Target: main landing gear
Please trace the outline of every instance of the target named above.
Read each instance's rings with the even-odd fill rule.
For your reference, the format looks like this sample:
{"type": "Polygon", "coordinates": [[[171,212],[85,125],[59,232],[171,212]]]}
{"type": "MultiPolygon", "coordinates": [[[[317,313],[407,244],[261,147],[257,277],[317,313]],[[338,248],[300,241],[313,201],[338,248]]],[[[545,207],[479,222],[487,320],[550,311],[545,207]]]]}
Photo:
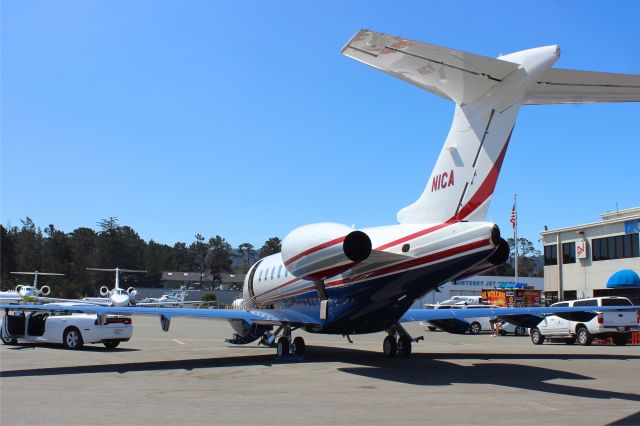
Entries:
{"type": "Polygon", "coordinates": [[[401,357],[406,357],[410,356],[412,349],[412,342],[418,342],[425,339],[422,335],[414,339],[400,324],[396,324],[388,330],[388,335],[383,342],[383,351],[385,356],[390,358],[401,357]]]}
{"type": "Polygon", "coordinates": [[[304,357],[306,353],[306,346],[303,338],[300,336],[295,337],[292,341],[291,336],[291,332],[295,330],[288,325],[284,325],[282,328],[282,336],[278,339],[277,344],[277,357],[284,357],[292,355],[300,357],[304,357]]]}

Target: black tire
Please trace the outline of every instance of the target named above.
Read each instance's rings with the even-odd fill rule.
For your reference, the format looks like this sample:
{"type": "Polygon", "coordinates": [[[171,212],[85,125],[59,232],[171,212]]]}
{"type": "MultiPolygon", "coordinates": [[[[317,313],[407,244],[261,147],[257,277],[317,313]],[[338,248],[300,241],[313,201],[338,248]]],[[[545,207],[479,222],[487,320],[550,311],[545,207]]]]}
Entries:
{"type": "Polygon", "coordinates": [[[65,330],[63,337],[63,344],[65,348],[73,350],[80,350],[83,346],[83,341],[82,336],[80,332],[76,327],[70,327],[65,330]]]}
{"type": "Polygon", "coordinates": [[[531,330],[531,337],[532,343],[536,345],[542,345],[545,339],[545,336],[543,336],[538,328],[535,328],[531,330]]]}
{"type": "Polygon", "coordinates": [[[619,346],[623,346],[627,344],[628,340],[628,338],[626,334],[620,334],[622,335],[617,335],[613,336],[613,341],[615,345],[619,346]]]}
{"type": "Polygon", "coordinates": [[[306,346],[303,338],[299,336],[293,340],[293,344],[292,349],[293,354],[300,356],[304,356],[306,352],[306,346]]]}
{"type": "Polygon", "coordinates": [[[393,358],[397,357],[398,353],[398,346],[395,337],[389,336],[388,336],[384,339],[383,344],[383,351],[385,356],[389,358],[393,358]]]}
{"type": "Polygon", "coordinates": [[[570,345],[571,345],[575,344],[576,340],[575,336],[570,338],[565,338],[564,340],[565,344],[570,345]]]}
{"type": "Polygon", "coordinates": [[[523,336],[526,334],[526,330],[525,327],[516,326],[514,333],[517,336],[523,336]]]}
{"type": "Polygon", "coordinates": [[[117,347],[120,343],[120,341],[112,340],[107,341],[103,342],[104,346],[108,349],[113,349],[117,347]]]}
{"type": "Polygon", "coordinates": [[[586,327],[582,326],[577,329],[576,334],[576,338],[579,344],[583,346],[590,346],[593,340],[593,337],[589,332],[586,327]]]}
{"type": "Polygon", "coordinates": [[[432,331],[432,332],[437,330],[437,327],[431,326],[427,326],[428,330],[432,331]]]}
{"type": "Polygon", "coordinates": [[[8,337],[2,336],[1,340],[3,345],[16,345],[18,341],[17,338],[8,337]]]}
{"type": "Polygon", "coordinates": [[[412,343],[411,339],[407,336],[400,336],[397,343],[398,356],[401,357],[408,357],[411,355],[412,349],[412,343]]]}
{"type": "Polygon", "coordinates": [[[478,322],[474,322],[472,323],[471,323],[468,330],[470,334],[475,335],[479,334],[482,331],[481,326],[478,322]]]}
{"type": "Polygon", "coordinates": [[[289,339],[286,337],[282,336],[278,341],[277,346],[277,355],[280,356],[285,356],[290,354],[290,346],[289,339]]]}

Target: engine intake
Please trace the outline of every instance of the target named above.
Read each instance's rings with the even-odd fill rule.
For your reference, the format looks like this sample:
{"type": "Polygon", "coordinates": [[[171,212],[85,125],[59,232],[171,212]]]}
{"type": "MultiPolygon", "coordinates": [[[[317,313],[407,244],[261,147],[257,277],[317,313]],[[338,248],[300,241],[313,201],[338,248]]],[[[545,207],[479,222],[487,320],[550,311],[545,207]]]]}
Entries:
{"type": "Polygon", "coordinates": [[[372,244],[370,239],[364,232],[355,230],[345,225],[333,223],[318,223],[297,228],[287,235],[282,244],[282,255],[285,266],[291,274],[299,278],[314,280],[321,280],[336,275],[349,269],[355,264],[363,261],[370,256],[372,249],[372,244]]]}

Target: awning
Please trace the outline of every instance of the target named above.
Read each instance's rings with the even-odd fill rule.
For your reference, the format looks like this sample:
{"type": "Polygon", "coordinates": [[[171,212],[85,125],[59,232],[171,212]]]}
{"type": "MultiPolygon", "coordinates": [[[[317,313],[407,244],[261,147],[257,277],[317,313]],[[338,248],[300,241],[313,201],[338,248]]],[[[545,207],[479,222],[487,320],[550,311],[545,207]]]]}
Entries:
{"type": "Polygon", "coordinates": [[[607,283],[607,288],[619,288],[640,287],[640,277],[637,273],[632,270],[626,269],[617,272],[612,275],[609,279],[607,283]]]}

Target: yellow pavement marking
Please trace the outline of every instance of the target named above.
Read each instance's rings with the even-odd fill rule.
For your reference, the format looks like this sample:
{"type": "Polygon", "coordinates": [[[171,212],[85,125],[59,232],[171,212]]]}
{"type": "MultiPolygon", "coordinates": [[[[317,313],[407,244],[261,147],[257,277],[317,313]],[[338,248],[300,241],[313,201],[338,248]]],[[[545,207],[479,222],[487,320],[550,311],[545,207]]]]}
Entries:
{"type": "Polygon", "coordinates": [[[186,343],[181,341],[182,340],[175,339],[171,339],[178,344],[183,345],[187,344],[186,343]]]}

